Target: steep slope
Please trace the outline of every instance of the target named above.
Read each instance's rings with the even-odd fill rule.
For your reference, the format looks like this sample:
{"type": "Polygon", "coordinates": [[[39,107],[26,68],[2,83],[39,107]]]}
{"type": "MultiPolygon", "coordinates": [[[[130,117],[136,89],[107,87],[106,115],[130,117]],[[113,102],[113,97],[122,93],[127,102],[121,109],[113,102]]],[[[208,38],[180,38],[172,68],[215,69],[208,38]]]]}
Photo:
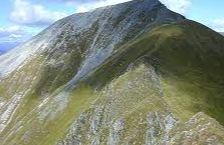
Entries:
{"type": "Polygon", "coordinates": [[[25,44],[0,57],[0,71],[1,75],[0,84],[0,141],[3,145],[16,144],[38,144],[42,145],[57,144],[107,144],[111,145],[126,144],[224,144],[224,127],[219,124],[224,124],[224,87],[224,68],[224,38],[215,32],[200,24],[185,19],[181,16],[168,10],[156,0],[136,0],[131,2],[98,9],[90,13],[77,14],[63,19],[57,22],[25,44]]]}
{"type": "Polygon", "coordinates": [[[171,23],[185,18],[169,10],[157,0],[149,0],[141,1],[137,0],[127,3],[98,9],[92,12],[72,15],[57,22],[23,45],[16,48],[12,51],[0,57],[0,75],[1,79],[0,86],[2,108],[0,113],[4,119],[0,119],[0,130],[3,130],[5,125],[9,122],[12,115],[22,100],[28,96],[36,96],[39,98],[43,98],[51,95],[58,88],[68,83],[70,87],[75,87],[77,81],[78,81],[84,77],[117,51],[117,48],[125,43],[157,25],[165,23],[171,23]]]}
{"type": "Polygon", "coordinates": [[[186,20],[177,24],[166,25],[156,28],[138,39],[131,44],[123,47],[123,52],[113,56],[85,81],[91,85],[97,83],[98,84],[107,81],[108,76],[116,78],[106,87],[102,89],[104,94],[103,99],[108,98],[102,103],[97,103],[88,111],[80,116],[72,126],[66,140],[60,142],[67,144],[72,143],[77,144],[81,143],[90,144],[91,141],[97,144],[101,143],[114,144],[166,144],[164,143],[179,144],[191,143],[200,144],[223,144],[223,127],[218,123],[209,117],[196,113],[203,111],[215,118],[223,123],[224,100],[223,95],[223,83],[224,79],[222,75],[224,71],[222,67],[223,63],[224,40],[220,35],[205,27],[197,23],[186,20]],[[120,74],[122,69],[127,72],[123,75],[117,78],[120,74]],[[183,126],[184,121],[190,125],[183,126]],[[130,66],[135,69],[130,71],[130,66]],[[194,114],[198,114],[192,118],[191,118],[194,114]],[[197,120],[193,123],[191,120],[197,120]],[[137,65],[133,64],[135,61],[137,65]]]}

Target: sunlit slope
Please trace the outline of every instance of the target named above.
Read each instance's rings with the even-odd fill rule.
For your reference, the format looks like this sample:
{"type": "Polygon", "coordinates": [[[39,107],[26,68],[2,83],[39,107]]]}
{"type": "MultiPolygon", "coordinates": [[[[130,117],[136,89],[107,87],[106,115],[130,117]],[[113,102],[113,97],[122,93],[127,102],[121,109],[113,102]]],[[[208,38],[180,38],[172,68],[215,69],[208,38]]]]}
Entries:
{"type": "Polygon", "coordinates": [[[79,81],[84,79],[102,64],[111,56],[115,54],[121,46],[159,25],[176,22],[185,19],[184,17],[169,10],[157,0],[134,0],[129,2],[107,7],[99,8],[93,11],[85,13],[71,15],[56,22],[34,37],[27,42],[20,45],[11,51],[1,56],[0,57],[0,132],[4,130],[9,123],[14,119],[15,115],[18,110],[30,96],[34,96],[42,101],[53,96],[62,90],[64,85],[68,88],[66,92],[71,90],[77,86],[79,81]]]}
{"type": "MultiPolygon", "coordinates": [[[[103,61],[92,68],[79,79],[73,78],[73,75],[79,74],[81,64],[89,63],[86,59],[85,53],[80,50],[77,54],[72,43],[68,52],[61,54],[61,49],[49,50],[29,61],[19,69],[8,76],[11,76],[1,81],[0,94],[12,104],[18,101],[17,109],[11,112],[13,115],[10,121],[6,125],[0,135],[0,140],[3,145],[16,144],[36,144],[40,145],[59,144],[107,144],[111,145],[122,144],[182,144],[186,143],[193,144],[207,144],[211,143],[220,144],[224,144],[224,130],[222,125],[224,124],[224,58],[224,39],[221,35],[198,23],[188,20],[157,25],[154,29],[146,28],[137,36],[124,41],[113,49],[109,56],[105,57],[103,61]],[[20,94],[26,96],[22,100],[17,99],[20,94]],[[60,60],[64,60],[64,64],[62,68],[60,60]]],[[[64,41],[63,44],[70,45],[70,41],[64,41]]],[[[4,114],[4,106],[2,110],[4,114]]]]}
{"type": "Polygon", "coordinates": [[[224,38],[217,33],[202,25],[191,21],[187,20],[180,23],[160,26],[147,34],[144,35],[140,38],[124,46],[119,53],[115,54],[90,77],[87,81],[87,83],[94,84],[100,84],[105,82],[118,75],[127,68],[128,65],[134,61],[141,60],[148,63],[153,66],[160,75],[163,88],[164,97],[171,107],[173,106],[174,112],[180,115],[183,119],[199,111],[204,111],[224,124],[223,112],[224,106],[223,104],[224,100],[223,94],[224,86],[224,68],[223,70],[224,62],[224,38]]]}
{"type": "Polygon", "coordinates": [[[97,100],[92,107],[81,115],[72,126],[65,140],[59,143],[83,143],[89,144],[93,143],[112,144],[145,144],[149,143],[154,144],[162,144],[166,143],[175,144],[223,144],[224,131],[223,126],[213,119],[214,118],[223,124],[224,101],[223,92],[224,70],[222,66],[224,65],[224,39],[217,33],[202,25],[192,21],[187,20],[177,23],[164,25],[158,27],[136,39],[122,46],[117,53],[113,55],[103,64],[92,73],[83,83],[90,84],[93,88],[97,87],[103,98],[97,100]],[[90,134],[90,137],[84,134],[90,134]]]}

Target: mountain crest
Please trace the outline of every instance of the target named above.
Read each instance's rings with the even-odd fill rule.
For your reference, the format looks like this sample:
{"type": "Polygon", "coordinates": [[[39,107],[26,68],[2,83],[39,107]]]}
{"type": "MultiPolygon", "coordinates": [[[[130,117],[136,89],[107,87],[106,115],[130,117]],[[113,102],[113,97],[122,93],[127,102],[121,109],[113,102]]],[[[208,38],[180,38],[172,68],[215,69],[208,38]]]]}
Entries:
{"type": "Polygon", "coordinates": [[[224,128],[219,124],[224,124],[224,93],[223,89],[224,79],[224,39],[221,35],[198,23],[185,19],[182,15],[172,12],[157,0],[135,0],[126,3],[100,8],[90,12],[71,15],[58,21],[25,43],[6,54],[0,56],[0,145],[7,145],[28,145],[52,145],[56,144],[69,145],[97,145],[106,144],[110,145],[129,144],[185,144],[189,143],[200,144],[210,144],[212,139],[216,144],[224,144],[224,128]],[[191,136],[192,142],[188,141],[191,136]]]}

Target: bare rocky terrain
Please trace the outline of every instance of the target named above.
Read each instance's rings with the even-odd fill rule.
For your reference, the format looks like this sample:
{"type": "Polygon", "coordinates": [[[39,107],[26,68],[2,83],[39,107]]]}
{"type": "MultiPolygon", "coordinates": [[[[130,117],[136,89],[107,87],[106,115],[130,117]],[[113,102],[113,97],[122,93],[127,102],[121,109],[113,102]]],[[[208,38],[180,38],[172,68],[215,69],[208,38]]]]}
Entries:
{"type": "Polygon", "coordinates": [[[24,44],[5,54],[0,56],[0,145],[89,145],[109,145],[132,144],[140,145],[169,144],[195,144],[220,145],[224,144],[224,75],[224,37],[203,25],[187,19],[181,15],[171,11],[157,0],[135,0],[121,4],[100,8],[90,12],[71,15],[58,21],[24,44]]]}

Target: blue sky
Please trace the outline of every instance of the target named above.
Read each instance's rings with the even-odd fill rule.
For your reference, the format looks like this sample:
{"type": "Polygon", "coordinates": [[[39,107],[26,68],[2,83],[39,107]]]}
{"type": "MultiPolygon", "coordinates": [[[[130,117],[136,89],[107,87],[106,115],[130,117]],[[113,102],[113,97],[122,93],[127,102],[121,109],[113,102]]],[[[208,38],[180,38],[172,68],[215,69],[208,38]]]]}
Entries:
{"type": "MultiPolygon", "coordinates": [[[[19,43],[27,40],[38,33],[45,28],[57,20],[74,13],[83,12],[91,10],[98,7],[115,4],[130,0],[0,0],[0,47],[2,43],[3,44],[19,43]]],[[[188,18],[197,21],[206,25],[215,30],[224,32],[224,0],[174,0],[159,0],[163,3],[169,8],[177,12],[182,14],[188,18]]]]}

